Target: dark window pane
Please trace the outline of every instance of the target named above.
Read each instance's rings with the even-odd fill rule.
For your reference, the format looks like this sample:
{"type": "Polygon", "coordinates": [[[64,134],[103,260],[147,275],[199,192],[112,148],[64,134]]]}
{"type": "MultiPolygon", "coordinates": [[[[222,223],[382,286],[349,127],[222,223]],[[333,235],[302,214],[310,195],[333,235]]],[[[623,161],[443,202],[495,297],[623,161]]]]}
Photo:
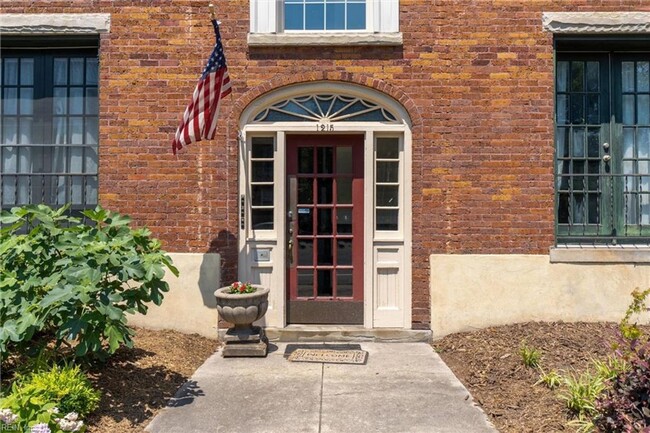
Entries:
{"type": "Polygon", "coordinates": [[[600,166],[601,164],[599,160],[593,161],[588,161],[588,171],[589,175],[587,184],[590,191],[598,191],[599,185],[600,166]]]}
{"type": "Polygon", "coordinates": [[[333,147],[318,147],[317,150],[317,172],[323,174],[329,174],[333,173],[333,147]]]}
{"type": "Polygon", "coordinates": [[[329,30],[345,30],[345,3],[327,3],[326,8],[326,28],[329,30]]]}
{"type": "Polygon", "coordinates": [[[635,83],[634,62],[622,62],[622,88],[623,92],[634,92],[635,88],[635,83]]]}
{"type": "Polygon", "coordinates": [[[573,94],[570,96],[571,108],[570,106],[571,114],[571,124],[581,124],[585,123],[585,115],[584,98],[585,98],[583,94],[573,94]]]}
{"type": "Polygon", "coordinates": [[[337,208],[337,234],[352,234],[352,208],[337,208]]]}
{"type": "Polygon", "coordinates": [[[558,213],[558,222],[561,224],[568,224],[568,204],[569,202],[568,197],[569,195],[565,193],[559,194],[558,213]]]}
{"type": "Polygon", "coordinates": [[[298,208],[298,235],[313,235],[313,209],[309,208],[298,208]]]}
{"type": "Polygon", "coordinates": [[[333,183],[331,178],[319,178],[317,183],[318,187],[318,204],[332,204],[332,187],[333,183]]]}
{"type": "Polygon", "coordinates": [[[299,147],[298,150],[298,173],[309,174],[314,172],[313,165],[314,149],[310,147],[299,147]]]}
{"type": "Polygon", "coordinates": [[[398,161],[392,162],[387,162],[377,161],[377,182],[388,183],[394,183],[398,182],[399,163],[398,161]]]}
{"type": "Polygon", "coordinates": [[[253,230],[271,230],[274,228],[273,217],[273,209],[252,209],[251,214],[251,220],[253,230]]]}
{"type": "Polygon", "coordinates": [[[95,115],[99,114],[98,97],[98,92],[97,88],[86,88],[86,108],[85,106],[86,111],[85,114],[95,115]]]}
{"type": "Polygon", "coordinates": [[[556,131],[556,139],[557,157],[569,157],[569,129],[567,128],[558,127],[556,131]]]}
{"type": "Polygon", "coordinates": [[[251,178],[252,182],[273,182],[273,161],[252,161],[251,165],[252,169],[251,178]]]}
{"type": "Polygon", "coordinates": [[[572,211],[573,217],[572,219],[574,224],[581,224],[585,222],[585,209],[584,194],[574,194],[572,202],[572,211]]]}
{"type": "Polygon", "coordinates": [[[313,204],[313,178],[298,178],[298,204],[313,204]]]}
{"type": "Polygon", "coordinates": [[[599,66],[600,66],[599,62],[587,62],[587,92],[599,92],[599,84],[600,80],[599,73],[599,66]]]}
{"type": "Polygon", "coordinates": [[[584,62],[575,61],[571,63],[571,91],[576,92],[581,92],[585,90],[584,82],[585,80],[585,66],[584,62]]]}
{"type": "Polygon", "coordinates": [[[70,88],[69,91],[70,96],[69,105],[69,110],[70,114],[83,114],[84,106],[84,92],[83,88],[70,88]]]}
{"type": "Polygon", "coordinates": [[[634,95],[623,95],[622,101],[623,107],[622,105],[623,115],[623,124],[630,125],[635,125],[635,99],[634,95]]]}
{"type": "Polygon", "coordinates": [[[318,284],[318,288],[317,292],[318,296],[333,296],[332,277],[332,270],[318,270],[317,272],[318,284]]]}
{"type": "Polygon", "coordinates": [[[54,85],[67,85],[68,81],[68,58],[54,58],[54,68],[53,72],[54,78],[54,85]]]}
{"type": "Polygon", "coordinates": [[[3,64],[4,62],[4,66],[3,79],[5,85],[18,85],[18,58],[5,58],[3,64]]]}
{"type": "Polygon", "coordinates": [[[299,297],[314,297],[314,278],[312,269],[304,270],[306,269],[298,269],[297,272],[297,282],[298,284],[297,289],[299,297]]]}
{"type": "Polygon", "coordinates": [[[600,157],[600,128],[589,128],[588,131],[587,144],[588,152],[587,157],[600,157]]]}
{"type": "Polygon", "coordinates": [[[377,188],[377,206],[388,207],[398,207],[398,199],[399,187],[397,186],[377,185],[376,190],[377,188]]]}
{"type": "Polygon", "coordinates": [[[305,30],[324,30],[324,4],[307,4],[305,7],[305,30]]]}
{"type": "Polygon", "coordinates": [[[572,180],[573,190],[576,191],[581,191],[586,189],[585,180],[584,176],[576,176],[576,174],[581,174],[585,173],[585,164],[584,160],[580,161],[573,160],[572,164],[573,172],[572,180]]]}
{"type": "Polygon", "coordinates": [[[337,269],[336,273],[337,275],[337,297],[353,297],[352,284],[353,281],[352,276],[352,269],[337,269]]]}
{"type": "Polygon", "coordinates": [[[83,58],[70,58],[70,85],[84,85],[84,71],[85,67],[83,58]]]}
{"type": "Polygon", "coordinates": [[[377,138],[377,152],[376,157],[379,159],[399,159],[399,143],[398,138],[377,138]]]}
{"type": "Polygon", "coordinates": [[[95,58],[86,58],[86,85],[98,85],[98,60],[95,58]]]}
{"type": "Polygon", "coordinates": [[[29,115],[33,114],[33,88],[20,88],[20,107],[19,111],[21,115],[29,115]]]}
{"type": "Polygon", "coordinates": [[[599,102],[600,98],[600,94],[587,94],[587,105],[586,109],[587,113],[587,124],[596,124],[600,123],[600,104],[599,102]]]}
{"type": "Polygon", "coordinates": [[[318,256],[317,263],[319,265],[333,265],[333,252],[332,243],[333,243],[331,238],[325,238],[323,239],[317,239],[318,249],[317,254],[318,252],[318,256]]]}
{"type": "Polygon", "coordinates": [[[599,206],[599,195],[595,194],[588,194],[588,222],[591,224],[598,224],[600,219],[599,206]]]}
{"type": "Polygon", "coordinates": [[[565,61],[558,61],[556,69],[556,88],[557,92],[567,92],[568,88],[567,84],[569,80],[569,62],[565,61]]]}
{"type": "Polygon", "coordinates": [[[376,209],[376,229],[383,231],[398,231],[398,209],[376,209]]]}
{"type": "Polygon", "coordinates": [[[557,95],[556,102],[556,109],[557,113],[556,118],[556,122],[560,125],[569,123],[568,108],[568,95],[557,95]]]}
{"type": "Polygon", "coordinates": [[[639,94],[637,97],[637,124],[642,125],[646,125],[650,124],[650,95],[639,94]]]}
{"type": "Polygon", "coordinates": [[[347,30],[362,30],[366,29],[366,10],[365,3],[352,3],[348,4],[347,17],[347,30]]]}
{"type": "Polygon", "coordinates": [[[352,178],[337,178],[337,204],[352,204],[352,178]]]}
{"type": "Polygon", "coordinates": [[[637,61],[636,74],[637,92],[647,92],[650,90],[649,85],[650,85],[649,80],[649,69],[650,63],[646,61],[638,62],[637,61]]]}
{"type": "Polygon", "coordinates": [[[318,228],[317,233],[320,235],[328,235],[333,234],[332,215],[332,209],[318,209],[318,228]]]}
{"type": "Polygon", "coordinates": [[[580,157],[580,158],[585,156],[585,128],[573,128],[572,135],[572,156],[575,157],[580,157]]]}
{"type": "Polygon", "coordinates": [[[273,137],[252,137],[252,158],[273,158],[274,148],[273,137]]]}
{"type": "Polygon", "coordinates": [[[252,206],[273,206],[273,185],[251,185],[252,197],[252,206]]]}
{"type": "Polygon", "coordinates": [[[352,245],[353,239],[338,239],[337,242],[338,249],[337,250],[337,265],[352,265],[352,245]]]}
{"type": "Polygon", "coordinates": [[[352,155],[352,148],[349,146],[342,146],[336,148],[336,170],[338,174],[347,174],[352,173],[353,164],[352,155]]]}
{"type": "Polygon", "coordinates": [[[8,115],[16,115],[18,112],[18,95],[17,88],[5,88],[3,94],[3,114],[8,115]]]}
{"type": "Polygon", "coordinates": [[[303,4],[291,4],[287,2],[285,4],[285,18],[284,16],[285,28],[287,30],[303,30],[303,4]]]}
{"type": "Polygon", "coordinates": [[[309,239],[298,239],[298,266],[313,266],[313,240],[309,239]]]}

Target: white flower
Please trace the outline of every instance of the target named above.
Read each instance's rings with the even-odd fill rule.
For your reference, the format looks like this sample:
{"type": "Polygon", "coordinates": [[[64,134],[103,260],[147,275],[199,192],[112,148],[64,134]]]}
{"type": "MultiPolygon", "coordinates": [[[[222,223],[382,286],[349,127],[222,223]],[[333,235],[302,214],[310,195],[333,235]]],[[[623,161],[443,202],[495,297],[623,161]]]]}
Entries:
{"type": "Polygon", "coordinates": [[[10,409],[1,409],[0,412],[0,421],[8,425],[15,423],[18,418],[18,416],[14,414],[13,413],[10,409]]]}
{"type": "Polygon", "coordinates": [[[75,412],[69,412],[64,418],[69,421],[76,421],[78,418],[78,414],[75,412]]]}
{"type": "Polygon", "coordinates": [[[71,412],[61,419],[56,419],[56,421],[59,426],[63,431],[74,432],[79,431],[83,425],[83,421],[77,421],[78,417],[78,414],[74,412],[71,412]]]}
{"type": "Polygon", "coordinates": [[[31,427],[31,433],[51,433],[51,431],[48,425],[44,423],[40,423],[35,425],[31,427]]]}

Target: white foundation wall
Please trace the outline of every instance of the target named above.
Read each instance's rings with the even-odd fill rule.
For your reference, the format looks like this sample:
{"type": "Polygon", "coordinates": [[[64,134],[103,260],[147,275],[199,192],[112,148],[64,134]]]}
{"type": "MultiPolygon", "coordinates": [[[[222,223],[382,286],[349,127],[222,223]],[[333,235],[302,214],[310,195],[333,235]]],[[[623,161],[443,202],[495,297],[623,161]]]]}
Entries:
{"type": "MultiPolygon", "coordinates": [[[[632,299],[630,293],[636,288],[645,289],[650,287],[650,264],[570,263],[551,263],[548,255],[432,255],[430,259],[431,277],[430,281],[431,297],[432,330],[434,338],[457,332],[500,325],[531,321],[564,321],[568,322],[585,321],[620,321],[632,299]]],[[[649,322],[647,313],[640,321],[649,322]]]]}
{"type": "Polygon", "coordinates": [[[165,294],[162,305],[158,306],[151,304],[146,315],[129,315],[129,325],[155,329],[169,329],[187,333],[194,333],[211,338],[217,338],[217,330],[218,316],[214,291],[221,286],[221,262],[219,254],[184,253],[168,253],[179,272],[179,278],[168,272],[164,279],[169,283],[170,291],[165,294]]]}

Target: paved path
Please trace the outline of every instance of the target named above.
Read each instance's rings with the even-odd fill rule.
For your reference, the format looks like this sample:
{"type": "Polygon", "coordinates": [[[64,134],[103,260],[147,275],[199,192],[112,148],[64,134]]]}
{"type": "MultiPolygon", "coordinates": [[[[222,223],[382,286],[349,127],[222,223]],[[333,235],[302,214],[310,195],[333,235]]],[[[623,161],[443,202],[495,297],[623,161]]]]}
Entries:
{"type": "Polygon", "coordinates": [[[220,350],[205,362],[165,409],[158,414],[146,430],[152,433],[288,433],[311,432],[315,433],[422,432],[495,433],[482,411],[473,404],[467,391],[427,343],[369,343],[361,342],[360,348],[369,352],[367,365],[353,365],[289,362],[284,356],[287,343],[271,344],[275,350],[265,358],[222,358],[220,350]]]}

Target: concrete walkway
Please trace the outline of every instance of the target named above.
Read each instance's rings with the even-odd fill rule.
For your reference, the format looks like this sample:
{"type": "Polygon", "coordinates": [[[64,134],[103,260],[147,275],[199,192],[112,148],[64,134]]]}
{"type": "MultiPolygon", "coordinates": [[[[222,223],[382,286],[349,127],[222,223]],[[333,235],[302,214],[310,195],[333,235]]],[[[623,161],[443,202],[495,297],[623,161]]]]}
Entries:
{"type": "Polygon", "coordinates": [[[195,372],[191,380],[181,388],[170,404],[157,415],[146,430],[152,433],[258,433],[287,433],[310,432],[316,433],[415,432],[495,433],[496,429],[490,426],[483,412],[473,404],[467,391],[427,343],[369,343],[361,342],[360,347],[369,352],[367,365],[353,365],[289,362],[284,356],[287,343],[270,344],[273,351],[266,358],[222,358],[219,350],[195,372]]]}

